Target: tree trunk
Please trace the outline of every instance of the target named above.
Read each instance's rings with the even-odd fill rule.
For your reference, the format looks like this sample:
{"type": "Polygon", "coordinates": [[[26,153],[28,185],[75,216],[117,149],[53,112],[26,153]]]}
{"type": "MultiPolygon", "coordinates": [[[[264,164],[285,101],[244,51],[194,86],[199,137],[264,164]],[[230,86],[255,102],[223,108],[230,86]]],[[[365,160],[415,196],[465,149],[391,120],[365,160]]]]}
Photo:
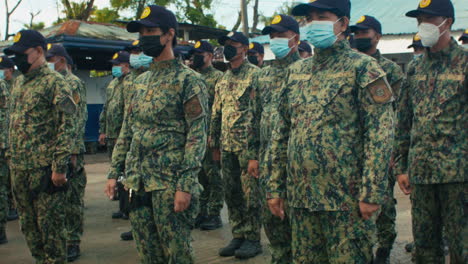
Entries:
{"type": "Polygon", "coordinates": [[[257,26],[258,26],[259,18],[259,14],[258,10],[259,4],[259,0],[255,0],[255,3],[253,9],[253,19],[252,32],[258,31],[257,26]]]}
{"type": "Polygon", "coordinates": [[[9,28],[10,18],[11,16],[15,11],[19,5],[22,1],[23,0],[18,0],[10,12],[8,5],[8,0],[4,0],[5,6],[6,21],[5,24],[6,24],[5,29],[5,36],[4,40],[8,40],[9,34],[9,28]]]}
{"type": "Polygon", "coordinates": [[[238,13],[238,17],[236,22],[233,28],[232,27],[232,31],[237,31],[240,26],[241,22],[242,15],[240,10],[238,13]]]}
{"type": "Polygon", "coordinates": [[[82,18],[83,21],[88,21],[89,18],[92,12],[94,4],[94,0],[89,0],[91,1],[88,1],[86,5],[86,9],[83,11],[82,18]]]}

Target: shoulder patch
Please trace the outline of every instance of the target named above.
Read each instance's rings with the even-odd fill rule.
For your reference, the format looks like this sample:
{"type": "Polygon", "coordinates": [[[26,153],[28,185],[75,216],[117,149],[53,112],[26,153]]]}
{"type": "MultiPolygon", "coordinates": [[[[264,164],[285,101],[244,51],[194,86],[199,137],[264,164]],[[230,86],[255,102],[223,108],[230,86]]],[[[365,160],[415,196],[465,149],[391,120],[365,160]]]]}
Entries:
{"type": "Polygon", "coordinates": [[[375,103],[381,104],[389,102],[393,99],[393,95],[390,86],[387,81],[386,78],[382,78],[374,82],[369,85],[369,91],[375,103]]]}
{"type": "Polygon", "coordinates": [[[188,118],[193,119],[197,118],[198,117],[203,113],[203,109],[198,97],[199,96],[195,96],[190,99],[184,104],[184,111],[188,118]]]}

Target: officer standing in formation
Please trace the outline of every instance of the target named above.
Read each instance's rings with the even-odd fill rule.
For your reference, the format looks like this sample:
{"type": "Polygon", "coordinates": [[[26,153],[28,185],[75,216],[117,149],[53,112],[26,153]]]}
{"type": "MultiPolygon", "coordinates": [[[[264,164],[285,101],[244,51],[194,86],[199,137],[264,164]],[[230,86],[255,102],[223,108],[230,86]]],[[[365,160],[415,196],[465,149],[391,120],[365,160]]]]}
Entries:
{"type": "Polygon", "coordinates": [[[32,30],[21,30],[14,38],[14,44],[3,51],[7,55],[14,55],[14,61],[19,71],[23,74],[15,79],[11,91],[10,103],[9,144],[8,155],[15,198],[20,216],[21,229],[32,255],[38,263],[66,263],[66,243],[67,239],[65,222],[67,201],[65,193],[68,187],[66,175],[76,135],[75,117],[76,113],[76,105],[73,99],[72,90],[62,75],[49,69],[46,62],[46,40],[39,32],[32,30]]]}
{"type": "MultiPolygon", "coordinates": [[[[204,189],[200,197],[200,211],[195,221],[195,227],[199,227],[203,230],[212,230],[222,227],[222,222],[220,214],[224,202],[223,191],[223,184],[220,171],[220,164],[219,160],[215,162],[210,150],[208,149],[198,178],[204,189]]],[[[208,124],[210,123],[211,111],[215,95],[215,87],[223,73],[212,66],[213,57],[214,50],[212,45],[204,40],[196,42],[192,51],[193,55],[193,68],[200,73],[206,85],[208,94],[208,124]]]]}
{"type": "Polygon", "coordinates": [[[311,57],[312,57],[312,49],[308,42],[303,40],[302,39],[299,43],[298,49],[300,57],[303,59],[305,59],[311,57]]]}
{"type": "Polygon", "coordinates": [[[8,197],[10,186],[10,178],[7,157],[6,159],[6,154],[8,147],[8,135],[9,113],[8,107],[9,107],[11,81],[14,67],[14,62],[6,56],[2,56],[0,59],[0,245],[8,242],[6,234],[6,226],[9,210],[9,197],[8,197]]]}
{"type": "Polygon", "coordinates": [[[264,46],[257,42],[251,42],[249,45],[248,53],[247,54],[247,58],[250,63],[261,68],[263,67],[264,61],[264,46]]]}
{"type": "Polygon", "coordinates": [[[251,84],[254,75],[259,71],[258,67],[253,65],[246,60],[249,44],[249,39],[239,32],[230,32],[229,34],[218,39],[219,44],[224,45],[224,55],[229,64],[229,69],[218,82],[215,89],[215,95],[211,119],[209,144],[213,151],[213,160],[221,160],[222,173],[224,182],[225,201],[228,208],[230,222],[232,230],[233,240],[225,247],[219,250],[219,255],[224,257],[233,256],[243,259],[253,257],[262,252],[260,241],[261,222],[259,221],[261,204],[257,180],[249,176],[247,170],[248,161],[247,148],[248,130],[251,125],[253,116],[249,109],[251,97],[255,94],[251,84]]]}
{"type": "Polygon", "coordinates": [[[466,29],[462,35],[461,37],[460,35],[459,41],[462,41],[462,46],[466,49],[468,49],[468,29],[466,29]]]}
{"type": "Polygon", "coordinates": [[[287,218],[281,219],[271,214],[266,203],[265,179],[267,178],[267,169],[259,168],[259,164],[266,165],[266,159],[265,154],[269,144],[271,136],[271,132],[275,126],[272,114],[278,106],[279,93],[284,86],[287,75],[287,68],[294,63],[301,60],[298,51],[298,45],[300,37],[298,22],[292,17],[285,15],[276,15],[270,26],[265,27],[262,31],[262,34],[270,36],[270,47],[276,58],[271,65],[260,70],[253,79],[252,86],[254,90],[253,111],[252,116],[254,117],[248,143],[249,153],[249,174],[256,178],[260,178],[260,184],[261,202],[263,206],[262,214],[262,218],[265,231],[270,243],[270,248],[272,255],[272,263],[277,264],[286,264],[292,262],[291,243],[291,227],[287,218]]]}
{"type": "Polygon", "coordinates": [[[468,258],[466,237],[467,231],[467,214],[466,210],[468,137],[467,133],[468,121],[467,113],[468,107],[467,79],[468,67],[468,51],[464,50],[450,35],[455,16],[453,5],[450,0],[422,0],[416,10],[409,11],[406,15],[417,19],[419,35],[423,46],[427,47],[423,56],[414,60],[408,70],[407,79],[403,87],[398,108],[398,118],[395,148],[397,181],[403,192],[411,195],[412,209],[412,221],[416,263],[445,263],[442,247],[442,231],[445,232],[448,243],[451,263],[466,263],[468,258]]]}
{"type": "Polygon", "coordinates": [[[198,182],[198,175],[202,166],[207,143],[207,130],[208,98],[205,85],[199,75],[184,65],[174,57],[173,49],[176,45],[178,24],[175,15],[164,7],[151,5],[144,10],[140,20],[130,22],[127,26],[128,32],[140,32],[140,45],[145,55],[153,57],[153,62],[149,70],[136,78],[134,82],[134,94],[125,116],[121,132],[116,144],[106,187],[106,194],[113,199],[117,179],[125,172],[124,184],[130,193],[130,219],[137,247],[142,263],[193,263],[191,240],[191,229],[198,210],[198,200],[201,188],[198,182]]]}
{"type": "MultiPolygon", "coordinates": [[[[360,18],[356,24],[350,27],[352,33],[354,33],[354,39],[357,50],[376,59],[379,64],[386,74],[386,78],[392,89],[394,97],[398,98],[399,92],[404,76],[402,69],[394,62],[382,56],[380,52],[377,48],[379,41],[382,36],[382,27],[379,21],[371,16],[365,15],[360,18]]],[[[391,166],[387,172],[388,188],[387,193],[379,215],[376,220],[377,231],[378,247],[376,254],[375,264],[384,263],[388,263],[392,247],[397,235],[395,230],[396,212],[396,200],[393,194],[395,184],[395,180],[391,166]]],[[[394,111],[396,102],[395,100],[394,111]]]]}
{"type": "Polygon", "coordinates": [[[424,55],[425,49],[421,42],[421,39],[418,33],[414,35],[413,38],[412,44],[407,47],[408,49],[413,48],[413,59],[415,59],[424,55]]]}

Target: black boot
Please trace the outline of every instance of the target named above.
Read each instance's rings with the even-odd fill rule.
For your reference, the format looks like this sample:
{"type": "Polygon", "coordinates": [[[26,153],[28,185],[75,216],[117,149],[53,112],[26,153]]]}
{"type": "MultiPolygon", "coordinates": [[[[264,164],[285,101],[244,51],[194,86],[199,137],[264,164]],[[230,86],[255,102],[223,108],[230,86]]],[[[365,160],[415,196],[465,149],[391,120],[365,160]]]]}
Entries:
{"type": "Polygon", "coordinates": [[[411,253],[413,251],[414,247],[414,242],[409,242],[411,243],[407,243],[405,246],[405,248],[406,252],[411,253]]]}
{"type": "Polygon", "coordinates": [[[390,250],[387,248],[378,248],[376,252],[376,255],[373,264],[390,264],[390,250]]]}
{"type": "Polygon", "coordinates": [[[235,251],[235,257],[241,259],[246,259],[254,257],[262,252],[262,247],[259,241],[245,240],[242,244],[240,248],[235,251]]]}
{"type": "Polygon", "coordinates": [[[214,230],[222,227],[222,221],[220,216],[218,215],[214,215],[212,216],[208,216],[207,219],[200,224],[200,228],[203,230],[214,230]]]}
{"type": "Polygon", "coordinates": [[[67,260],[68,262],[72,262],[79,258],[80,256],[80,249],[79,245],[69,245],[67,248],[67,260]]]}
{"type": "Polygon", "coordinates": [[[194,228],[199,228],[201,224],[205,221],[206,221],[207,217],[207,216],[203,214],[199,214],[195,219],[194,228]]]}
{"type": "Polygon", "coordinates": [[[132,231],[127,231],[129,232],[125,232],[121,233],[121,239],[125,241],[129,241],[133,240],[133,235],[132,231]]]}
{"type": "Polygon", "coordinates": [[[120,219],[124,217],[124,213],[123,213],[120,211],[112,213],[112,218],[115,219],[120,219]]]}
{"type": "Polygon", "coordinates": [[[219,251],[219,255],[223,257],[225,257],[234,256],[237,249],[239,249],[242,245],[244,241],[244,239],[234,238],[235,239],[231,240],[229,244],[225,247],[220,249],[219,251]]]}
{"type": "Polygon", "coordinates": [[[0,244],[4,244],[8,243],[7,237],[6,236],[6,232],[5,228],[2,228],[0,231],[0,244]]]}
{"type": "Polygon", "coordinates": [[[7,221],[11,221],[16,220],[19,218],[18,215],[17,210],[15,209],[10,209],[8,213],[7,220],[7,221]]]}

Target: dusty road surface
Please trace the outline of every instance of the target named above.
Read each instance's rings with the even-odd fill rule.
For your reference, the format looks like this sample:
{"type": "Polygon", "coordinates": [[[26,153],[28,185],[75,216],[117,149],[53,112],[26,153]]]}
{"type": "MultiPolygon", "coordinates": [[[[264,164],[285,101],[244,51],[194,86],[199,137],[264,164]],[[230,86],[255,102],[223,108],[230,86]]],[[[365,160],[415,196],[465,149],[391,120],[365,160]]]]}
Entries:
{"type": "MultiPolygon", "coordinates": [[[[105,154],[86,155],[88,181],[85,198],[85,230],[81,246],[82,254],[81,258],[73,263],[80,264],[120,264],[139,263],[134,242],[120,241],[120,233],[130,230],[130,221],[111,219],[111,215],[118,207],[118,202],[109,201],[104,195],[103,190],[109,164],[105,154]]],[[[224,228],[213,231],[193,231],[193,246],[195,250],[197,264],[232,263],[261,264],[270,262],[270,254],[267,246],[268,242],[264,234],[262,234],[263,254],[249,260],[241,261],[234,258],[222,258],[217,255],[218,249],[223,246],[231,239],[230,228],[227,222],[227,211],[225,207],[222,212],[224,228]]],[[[411,240],[411,220],[409,199],[401,193],[399,189],[395,188],[398,204],[398,213],[397,224],[398,234],[397,241],[392,252],[392,263],[410,263],[410,254],[406,253],[403,248],[406,242],[411,240]]],[[[19,228],[18,220],[7,223],[7,233],[9,244],[0,245],[0,264],[30,264],[34,263],[19,228]]]]}

